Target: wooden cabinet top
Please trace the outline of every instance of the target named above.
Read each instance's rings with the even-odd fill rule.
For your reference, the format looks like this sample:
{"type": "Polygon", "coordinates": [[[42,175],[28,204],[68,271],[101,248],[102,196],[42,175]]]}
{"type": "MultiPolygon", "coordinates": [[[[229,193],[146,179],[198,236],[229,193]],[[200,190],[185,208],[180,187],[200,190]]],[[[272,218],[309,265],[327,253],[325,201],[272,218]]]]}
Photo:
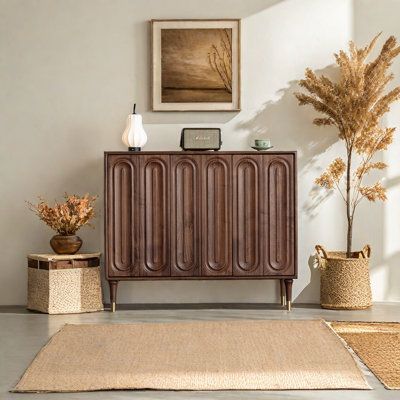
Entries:
{"type": "Polygon", "coordinates": [[[261,155],[266,154],[278,155],[291,154],[296,155],[298,151],[270,151],[272,150],[264,151],[256,151],[252,150],[244,151],[191,151],[184,151],[141,151],[137,152],[131,151],[105,151],[104,154],[107,155],[200,155],[261,155]]]}

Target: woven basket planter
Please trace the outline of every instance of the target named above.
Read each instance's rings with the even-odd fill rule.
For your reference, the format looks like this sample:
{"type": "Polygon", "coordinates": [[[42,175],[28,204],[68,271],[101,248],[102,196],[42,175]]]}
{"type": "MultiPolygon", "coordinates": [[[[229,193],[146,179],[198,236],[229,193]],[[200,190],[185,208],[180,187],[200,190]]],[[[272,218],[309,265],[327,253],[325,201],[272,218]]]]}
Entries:
{"type": "Polygon", "coordinates": [[[341,252],[337,251],[331,252],[326,251],[322,246],[316,245],[318,265],[321,273],[321,290],[320,295],[322,308],[351,310],[364,309],[369,308],[372,304],[372,300],[369,269],[369,262],[371,251],[370,246],[366,245],[362,251],[352,253],[352,258],[346,258],[346,252],[341,252]]]}

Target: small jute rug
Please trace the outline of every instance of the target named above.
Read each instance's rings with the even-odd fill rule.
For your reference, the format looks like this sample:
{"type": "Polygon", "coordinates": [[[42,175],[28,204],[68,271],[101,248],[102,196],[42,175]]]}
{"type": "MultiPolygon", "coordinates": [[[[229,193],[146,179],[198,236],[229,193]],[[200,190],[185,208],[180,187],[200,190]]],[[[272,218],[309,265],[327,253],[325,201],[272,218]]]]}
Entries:
{"type": "Polygon", "coordinates": [[[38,354],[15,388],[15,392],[64,392],[125,389],[194,390],[234,390],[335,389],[370,389],[360,369],[340,338],[322,321],[317,320],[309,321],[234,321],[84,325],[67,325],[58,332],[38,354]]]}
{"type": "Polygon", "coordinates": [[[387,389],[400,389],[400,323],[380,323],[376,322],[372,323],[356,322],[335,322],[330,325],[337,333],[341,337],[345,340],[349,347],[351,347],[364,363],[375,375],[383,384],[387,389]]]}

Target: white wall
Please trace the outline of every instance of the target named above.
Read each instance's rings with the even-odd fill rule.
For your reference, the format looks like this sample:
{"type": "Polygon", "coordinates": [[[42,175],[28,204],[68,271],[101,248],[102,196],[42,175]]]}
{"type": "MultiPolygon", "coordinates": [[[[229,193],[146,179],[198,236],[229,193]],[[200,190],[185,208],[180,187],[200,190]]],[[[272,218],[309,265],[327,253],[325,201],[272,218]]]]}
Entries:
{"type": "MultiPolygon", "coordinates": [[[[0,254],[0,304],[24,304],[26,293],[26,253],[50,251],[48,243],[52,233],[27,210],[24,200],[34,200],[38,194],[53,199],[65,192],[100,194],[99,212],[95,230],[83,229],[79,234],[84,240],[83,251],[102,250],[103,150],[125,150],[120,140],[126,117],[134,100],[143,114],[149,139],[146,150],[177,150],[181,128],[191,126],[217,126],[223,129],[224,150],[246,150],[252,137],[269,136],[277,149],[299,150],[299,277],[294,286],[294,295],[300,302],[319,302],[318,274],[309,266],[315,243],[323,243],[329,248],[344,248],[345,230],[342,206],[338,198],[313,191],[313,179],[342,148],[333,129],[314,127],[311,123],[314,112],[306,108],[299,108],[292,94],[307,66],[332,74],[333,52],[346,47],[353,34],[364,44],[377,29],[387,22],[372,11],[370,15],[357,17],[352,12],[365,13],[362,6],[350,0],[190,0],[62,0],[0,0],[0,96],[1,124],[0,147],[0,254]],[[242,111],[238,113],[154,113],[149,111],[150,61],[148,20],[152,18],[220,18],[242,18],[242,111]]],[[[120,284],[118,302],[268,302],[277,300],[277,282],[263,281],[199,282],[134,282],[120,284]]],[[[399,277],[399,269],[393,256],[400,251],[400,246],[389,234],[398,233],[399,227],[387,227],[389,220],[400,213],[394,199],[385,206],[373,205],[362,210],[363,229],[355,232],[357,244],[363,244],[366,239],[373,247],[377,256],[373,269],[374,300],[400,300],[400,289],[390,285],[390,278],[399,277]],[[374,215],[373,229],[365,222],[374,215]]],[[[399,31],[394,22],[395,9],[400,10],[400,4],[389,1],[383,7],[394,23],[384,30],[399,31]]],[[[389,170],[392,193],[398,197],[398,170],[389,170]]],[[[388,156],[397,163],[397,153],[394,149],[388,156]]],[[[399,123],[391,113],[389,123],[399,123]]]]}
{"type": "MultiPolygon", "coordinates": [[[[391,106],[391,112],[386,115],[385,122],[388,126],[398,127],[394,142],[389,151],[382,155],[382,160],[390,165],[385,174],[384,184],[388,189],[388,200],[385,204],[368,208],[364,206],[362,210],[365,219],[362,223],[360,236],[364,237],[364,241],[368,241],[370,236],[375,237],[375,254],[371,272],[374,297],[380,300],[400,300],[400,172],[399,156],[400,152],[400,101],[391,106]]],[[[378,33],[382,31],[382,37],[393,35],[400,41],[400,28],[398,16],[400,9],[400,2],[396,0],[386,0],[382,2],[376,2],[372,0],[354,0],[354,37],[357,42],[365,43],[378,33]]],[[[392,69],[396,78],[390,83],[390,88],[400,85],[400,58],[393,63],[392,69]]]]}

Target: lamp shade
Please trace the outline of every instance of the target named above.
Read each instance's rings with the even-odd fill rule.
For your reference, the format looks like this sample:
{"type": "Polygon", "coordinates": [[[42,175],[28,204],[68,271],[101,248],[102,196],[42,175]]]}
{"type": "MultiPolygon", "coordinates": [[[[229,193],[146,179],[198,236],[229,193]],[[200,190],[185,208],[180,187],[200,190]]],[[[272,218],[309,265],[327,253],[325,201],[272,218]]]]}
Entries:
{"type": "Polygon", "coordinates": [[[147,141],[147,136],[145,131],[143,127],[142,118],[140,114],[133,113],[128,116],[127,120],[127,124],[124,132],[122,136],[122,140],[125,145],[132,151],[140,151],[141,147],[145,145],[147,141]]]}

